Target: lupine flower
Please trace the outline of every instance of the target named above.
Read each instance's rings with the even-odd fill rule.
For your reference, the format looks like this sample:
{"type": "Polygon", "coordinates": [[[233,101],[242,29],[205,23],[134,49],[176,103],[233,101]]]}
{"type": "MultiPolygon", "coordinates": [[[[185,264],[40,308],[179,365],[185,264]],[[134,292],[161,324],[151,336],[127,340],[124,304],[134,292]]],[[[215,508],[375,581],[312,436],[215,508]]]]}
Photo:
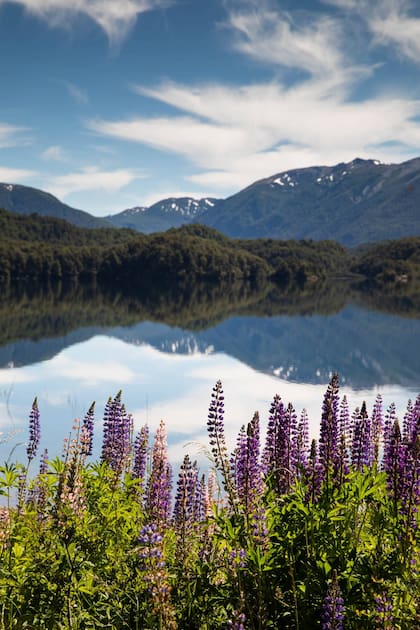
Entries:
{"type": "Polygon", "coordinates": [[[32,407],[29,418],[29,441],[27,445],[27,454],[29,463],[35,456],[37,452],[40,440],[40,419],[37,401],[36,397],[33,402],[32,407]]]}
{"type": "Polygon", "coordinates": [[[159,619],[159,627],[169,630],[176,630],[177,626],[175,619],[175,612],[171,601],[170,592],[171,590],[165,565],[163,549],[163,538],[155,522],[142,527],[138,537],[139,549],[138,553],[140,570],[143,572],[143,576],[148,588],[149,593],[152,599],[154,611],[159,619]]]}
{"type": "Polygon", "coordinates": [[[306,500],[315,503],[318,499],[322,483],[322,465],[319,463],[317,441],[313,438],[311,445],[306,473],[305,475],[308,488],[306,495],[306,500]]]}
{"type": "Polygon", "coordinates": [[[395,421],[397,420],[395,403],[391,403],[386,412],[385,416],[384,425],[383,436],[384,454],[387,449],[388,441],[392,432],[393,432],[394,428],[395,421]]]}
{"type": "Polygon", "coordinates": [[[226,626],[228,630],[245,630],[245,625],[246,617],[244,613],[238,613],[234,612],[234,619],[232,620],[233,619],[228,620],[227,625],[228,626],[226,626]]]}
{"type": "Polygon", "coordinates": [[[265,446],[263,456],[263,469],[266,476],[271,476],[277,492],[280,495],[289,491],[293,480],[292,429],[296,422],[296,415],[291,404],[285,409],[280,397],[276,394],[271,405],[265,446]]]}
{"type": "Polygon", "coordinates": [[[307,464],[308,451],[309,447],[309,424],[308,415],[306,409],[303,409],[295,430],[292,436],[292,464],[297,476],[301,477],[307,464]]]}
{"type": "Polygon", "coordinates": [[[237,498],[234,483],[231,472],[225,438],[224,429],[224,395],[221,381],[217,381],[212,392],[207,424],[209,435],[211,449],[215,464],[216,469],[221,473],[223,486],[227,494],[231,507],[235,509],[237,498]]]}
{"type": "Polygon", "coordinates": [[[392,603],[386,591],[384,591],[375,597],[375,620],[376,626],[382,630],[394,630],[392,608],[393,610],[392,603]]]}
{"type": "Polygon", "coordinates": [[[338,412],[339,398],[338,394],[339,388],[338,375],[334,374],[331,379],[324,397],[321,420],[319,443],[319,460],[322,466],[324,478],[328,481],[331,467],[335,464],[338,456],[338,412]]]}
{"type": "Polygon", "coordinates": [[[177,486],[177,491],[175,499],[174,512],[173,519],[175,527],[180,535],[183,540],[188,531],[196,521],[197,515],[197,492],[199,488],[198,471],[196,463],[192,464],[188,454],[184,458],[183,462],[180,468],[177,486]]]}
{"type": "Polygon", "coordinates": [[[132,472],[133,479],[138,479],[142,488],[144,484],[149,444],[149,429],[147,425],[144,425],[137,434],[134,444],[134,458],[132,472]]]}
{"type": "Polygon", "coordinates": [[[166,523],[170,515],[171,503],[171,494],[172,470],[168,461],[167,450],[167,437],[165,424],[162,420],[156,432],[153,448],[151,473],[148,480],[145,499],[145,509],[149,520],[155,522],[161,527],[166,523]]]}
{"type": "Polygon", "coordinates": [[[402,482],[404,471],[404,460],[405,458],[404,445],[402,444],[401,433],[398,421],[395,419],[392,431],[387,431],[387,439],[384,447],[383,466],[386,472],[388,489],[395,506],[401,497],[402,491],[402,482]]]}
{"type": "Polygon", "coordinates": [[[46,475],[48,471],[48,450],[44,449],[40,462],[39,473],[31,490],[28,498],[28,502],[33,503],[36,507],[38,512],[39,518],[45,518],[45,511],[47,496],[47,492],[46,475]]]}
{"type": "Polygon", "coordinates": [[[95,400],[89,408],[83,420],[82,427],[84,430],[85,435],[84,444],[84,450],[86,451],[86,455],[88,456],[92,455],[93,447],[94,421],[94,416],[95,400]]]}
{"type": "Polygon", "coordinates": [[[336,570],[335,572],[334,570],[331,584],[328,588],[327,593],[323,601],[321,619],[321,626],[322,630],[343,630],[344,612],[344,603],[338,582],[336,570]]]}
{"type": "Polygon", "coordinates": [[[259,429],[259,416],[256,411],[252,420],[248,423],[246,431],[244,426],[242,427],[238,437],[237,444],[232,460],[232,467],[239,499],[244,507],[247,513],[251,512],[255,505],[256,497],[260,496],[262,491],[262,476],[259,461],[260,448],[259,429]]]}
{"type": "Polygon", "coordinates": [[[360,411],[357,409],[353,417],[352,443],[351,452],[352,466],[358,470],[362,470],[364,466],[370,466],[371,461],[370,460],[372,451],[371,442],[371,425],[366,408],[366,403],[363,401],[360,411]]]}
{"type": "Polygon", "coordinates": [[[121,391],[119,391],[113,400],[109,398],[105,408],[104,415],[103,441],[102,448],[101,461],[107,463],[113,471],[119,475],[127,464],[130,453],[131,443],[131,436],[133,423],[133,419],[131,415],[127,413],[124,406],[121,402],[121,391]]]}
{"type": "Polygon", "coordinates": [[[384,429],[384,424],[382,406],[382,398],[380,394],[378,394],[375,401],[372,412],[371,425],[371,462],[378,465],[381,439],[384,429]]]}
{"type": "Polygon", "coordinates": [[[350,470],[350,459],[349,455],[350,435],[351,430],[348,404],[346,396],[343,396],[339,407],[338,428],[338,449],[336,461],[334,463],[334,483],[337,487],[341,487],[350,470]]]}

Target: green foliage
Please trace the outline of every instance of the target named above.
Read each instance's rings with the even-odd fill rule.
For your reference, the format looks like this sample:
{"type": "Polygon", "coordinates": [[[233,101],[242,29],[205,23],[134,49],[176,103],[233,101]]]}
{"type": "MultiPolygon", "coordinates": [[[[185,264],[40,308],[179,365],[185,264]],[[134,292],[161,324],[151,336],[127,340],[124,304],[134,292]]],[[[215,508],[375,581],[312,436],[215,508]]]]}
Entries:
{"type": "Polygon", "coordinates": [[[233,510],[215,491],[212,472],[207,483],[206,512],[181,532],[175,521],[170,519],[149,549],[138,534],[151,520],[142,500],[145,480],[134,478],[131,453],[118,474],[105,463],[87,463],[82,431],[76,422],[65,455],[49,462],[48,467],[29,481],[28,468],[11,462],[0,467],[0,491],[6,498],[18,490],[19,500],[0,509],[0,626],[3,630],[37,628],[45,630],[65,629],[218,630],[230,627],[244,616],[246,630],[284,629],[309,630],[321,627],[321,607],[331,580],[338,580],[345,604],[345,626],[346,630],[412,629],[420,626],[420,586],[418,578],[420,551],[419,515],[412,528],[402,531],[400,515],[387,489],[386,476],[376,465],[352,471],[339,484],[333,479],[323,484],[315,502],[309,499],[305,477],[298,478],[287,494],[276,494],[268,476],[265,481],[265,492],[254,498],[265,527],[257,533],[255,515],[240,501],[233,510]],[[378,616],[377,601],[383,596],[392,605],[392,626],[378,616]]]}
{"type": "Polygon", "coordinates": [[[271,280],[284,285],[290,283],[302,285],[327,278],[357,274],[383,284],[398,281],[416,283],[420,275],[420,238],[413,238],[365,248],[351,252],[334,241],[256,239],[252,240],[237,240],[229,238],[209,227],[193,224],[146,236],[127,229],[102,228],[98,229],[79,228],[62,220],[33,215],[23,216],[0,210],[0,282],[34,279],[41,281],[63,279],[100,279],[143,289],[160,283],[209,281],[213,282],[247,280],[258,282],[271,280]]]}

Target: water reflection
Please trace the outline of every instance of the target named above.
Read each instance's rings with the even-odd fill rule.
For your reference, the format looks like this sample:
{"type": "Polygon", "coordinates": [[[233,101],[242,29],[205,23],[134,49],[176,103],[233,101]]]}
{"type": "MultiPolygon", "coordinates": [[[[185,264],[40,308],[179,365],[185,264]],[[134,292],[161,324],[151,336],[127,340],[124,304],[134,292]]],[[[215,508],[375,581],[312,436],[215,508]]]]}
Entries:
{"type": "MultiPolygon", "coordinates": [[[[206,355],[199,353],[190,356],[162,353],[149,346],[136,346],[104,336],[99,336],[68,348],[50,360],[29,366],[0,371],[0,375],[3,393],[7,392],[8,399],[2,398],[0,405],[1,430],[6,434],[12,431],[16,435],[1,446],[1,459],[5,459],[14,443],[26,440],[27,420],[30,405],[34,396],[38,396],[43,432],[43,444],[52,453],[59,454],[63,438],[67,436],[74,417],[83,417],[93,399],[97,400],[96,416],[97,420],[95,451],[98,456],[100,446],[101,420],[104,406],[109,395],[114,396],[121,387],[127,409],[133,414],[137,429],[147,421],[153,431],[162,417],[166,421],[170,437],[171,461],[180,462],[185,451],[184,445],[188,442],[207,445],[206,422],[211,389],[218,378],[222,379],[226,397],[226,426],[228,439],[233,447],[234,437],[242,424],[250,419],[255,410],[259,410],[264,424],[267,418],[269,404],[275,393],[279,393],[285,402],[293,401],[299,414],[304,406],[308,411],[313,435],[317,433],[322,397],[326,386],[293,383],[256,371],[235,359],[220,353],[206,355]]],[[[394,400],[402,414],[408,397],[415,398],[415,389],[390,386],[354,392],[351,388],[343,387],[342,392],[347,394],[353,407],[360,405],[363,398],[371,406],[378,390],[383,394],[386,405],[394,400]]],[[[24,445],[17,448],[17,454],[24,457],[24,445]]],[[[188,452],[197,453],[198,446],[189,447],[188,452]]]]}
{"type": "MultiPolygon", "coordinates": [[[[6,459],[15,444],[26,441],[27,419],[32,399],[38,396],[43,432],[43,443],[53,455],[58,453],[75,417],[82,417],[94,398],[97,402],[96,456],[100,447],[101,419],[106,400],[122,389],[126,407],[134,416],[137,429],[147,421],[153,432],[161,418],[165,419],[169,430],[171,459],[176,462],[182,459],[187,441],[206,445],[206,421],[211,389],[218,378],[222,380],[226,396],[226,427],[231,446],[238,429],[259,409],[264,424],[272,397],[278,392],[285,402],[293,402],[299,414],[304,406],[309,412],[312,434],[317,434],[322,398],[329,373],[336,370],[341,374],[342,392],[347,395],[353,408],[365,399],[370,408],[378,391],[382,392],[386,406],[394,400],[402,417],[408,398],[415,398],[419,389],[420,366],[417,345],[420,329],[416,300],[410,296],[380,296],[382,312],[373,310],[375,293],[362,294],[349,286],[328,285],[299,291],[291,288],[283,292],[270,286],[256,288],[249,286],[234,287],[227,293],[224,287],[213,287],[210,292],[199,286],[189,292],[173,291],[172,299],[159,292],[138,296],[101,290],[97,287],[56,287],[55,291],[24,291],[4,294],[0,310],[1,349],[0,354],[0,427],[4,440],[0,447],[0,460],[6,459]]],[[[21,444],[13,455],[24,458],[24,448],[21,444]]],[[[197,452],[197,446],[188,446],[188,452],[197,452]]]]}
{"type": "Polygon", "coordinates": [[[320,286],[278,288],[271,285],[256,287],[251,285],[170,287],[165,291],[155,288],[138,295],[85,286],[57,287],[53,290],[22,290],[4,295],[0,309],[0,366],[22,366],[49,359],[66,348],[101,334],[120,339],[136,345],[147,344],[164,352],[180,354],[223,352],[260,371],[271,373],[293,382],[325,383],[333,371],[339,372],[342,381],[356,389],[388,384],[416,387],[420,380],[420,358],[415,341],[420,338],[420,297],[415,294],[387,294],[357,290],[349,284],[328,283],[320,286]]]}

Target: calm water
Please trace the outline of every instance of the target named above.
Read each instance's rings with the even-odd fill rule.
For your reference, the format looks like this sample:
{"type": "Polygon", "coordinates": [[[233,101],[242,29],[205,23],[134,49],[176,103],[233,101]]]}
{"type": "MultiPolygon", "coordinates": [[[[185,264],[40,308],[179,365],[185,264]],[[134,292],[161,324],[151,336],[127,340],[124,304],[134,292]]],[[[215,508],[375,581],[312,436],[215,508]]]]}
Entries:
{"type": "Polygon", "coordinates": [[[14,448],[13,457],[24,458],[28,414],[34,396],[38,397],[42,427],[42,444],[52,455],[60,453],[63,440],[71,429],[73,419],[84,415],[92,401],[96,400],[96,455],[100,449],[101,419],[106,399],[122,389],[127,410],[133,414],[136,428],[147,422],[153,431],[162,418],[168,427],[171,462],[178,463],[187,451],[194,456],[207,444],[206,427],[207,412],[212,386],[221,378],[225,391],[227,436],[232,447],[239,428],[258,410],[265,424],[273,395],[278,393],[286,403],[291,401],[299,414],[303,407],[309,411],[312,434],[317,435],[323,394],[331,372],[339,371],[342,394],[346,393],[352,409],[366,399],[369,409],[379,391],[387,407],[393,401],[402,417],[408,398],[414,399],[420,390],[420,362],[418,348],[420,321],[415,312],[395,314],[362,303],[353,296],[341,301],[331,299],[320,305],[318,296],[281,296],[257,296],[254,303],[248,292],[233,310],[228,295],[219,309],[217,300],[204,301],[196,311],[185,302],[145,307],[144,301],[97,294],[93,296],[71,292],[65,293],[6,296],[0,309],[1,342],[0,351],[0,460],[5,461],[14,448]]]}

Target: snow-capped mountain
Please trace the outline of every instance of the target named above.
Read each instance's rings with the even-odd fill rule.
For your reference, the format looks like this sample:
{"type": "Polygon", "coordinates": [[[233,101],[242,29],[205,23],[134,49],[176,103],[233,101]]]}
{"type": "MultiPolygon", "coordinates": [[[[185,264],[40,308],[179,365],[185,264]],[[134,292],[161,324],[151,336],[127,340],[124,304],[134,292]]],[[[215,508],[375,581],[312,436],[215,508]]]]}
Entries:
{"type": "Polygon", "coordinates": [[[172,227],[178,227],[186,223],[195,222],[199,222],[202,214],[209,211],[217,205],[220,200],[209,198],[195,199],[190,197],[176,198],[172,197],[158,202],[149,207],[136,207],[128,209],[116,215],[106,217],[114,226],[132,228],[142,232],[147,233],[166,230],[172,227]]]}
{"type": "Polygon", "coordinates": [[[346,245],[355,245],[359,243],[398,238],[420,234],[420,157],[400,164],[386,164],[374,159],[365,160],[357,158],[349,162],[330,166],[317,166],[286,171],[258,181],[241,191],[219,203],[210,213],[205,213],[200,217],[200,221],[233,237],[251,238],[262,237],[289,239],[334,239],[346,245]]]}

